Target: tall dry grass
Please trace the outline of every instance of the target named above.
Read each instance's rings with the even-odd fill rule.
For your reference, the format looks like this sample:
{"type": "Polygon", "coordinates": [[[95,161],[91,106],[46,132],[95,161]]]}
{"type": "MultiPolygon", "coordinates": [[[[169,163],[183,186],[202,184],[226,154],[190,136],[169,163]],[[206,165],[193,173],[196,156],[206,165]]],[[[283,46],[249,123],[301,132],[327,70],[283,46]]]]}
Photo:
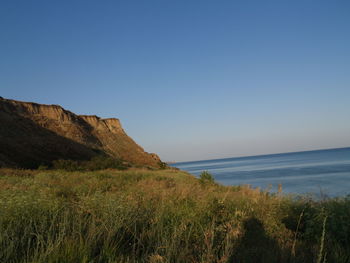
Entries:
{"type": "Polygon", "coordinates": [[[109,170],[90,172],[34,171],[0,170],[0,262],[179,262],[317,262],[322,244],[322,255],[326,255],[327,262],[349,262],[350,256],[350,200],[345,198],[320,201],[276,195],[247,187],[225,187],[205,178],[197,179],[183,172],[171,170],[152,171],[144,170],[133,170],[121,171],[109,170]]]}

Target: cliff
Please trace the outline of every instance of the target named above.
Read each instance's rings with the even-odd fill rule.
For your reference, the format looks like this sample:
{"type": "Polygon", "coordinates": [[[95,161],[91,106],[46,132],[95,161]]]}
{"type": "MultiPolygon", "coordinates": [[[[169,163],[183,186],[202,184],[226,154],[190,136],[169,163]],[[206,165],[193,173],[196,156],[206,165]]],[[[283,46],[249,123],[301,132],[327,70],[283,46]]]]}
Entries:
{"type": "Polygon", "coordinates": [[[41,164],[46,164],[58,159],[88,160],[97,155],[106,155],[123,160],[136,165],[158,167],[160,160],[157,155],[147,153],[128,136],[123,129],[119,120],[114,118],[104,119],[95,116],[77,115],[57,105],[46,105],[29,102],[24,102],[0,98],[0,166],[36,167],[41,164]]]}

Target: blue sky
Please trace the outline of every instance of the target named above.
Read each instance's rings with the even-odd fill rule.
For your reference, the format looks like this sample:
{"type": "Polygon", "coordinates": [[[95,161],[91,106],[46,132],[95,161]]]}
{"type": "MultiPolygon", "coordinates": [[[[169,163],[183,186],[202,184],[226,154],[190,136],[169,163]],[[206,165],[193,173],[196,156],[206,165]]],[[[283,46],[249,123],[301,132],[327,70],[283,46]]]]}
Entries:
{"type": "Polygon", "coordinates": [[[236,1],[179,0],[175,1],[92,1],[88,0],[34,1],[2,0],[0,4],[0,97],[50,104],[58,104],[78,114],[94,114],[104,117],[119,117],[128,134],[148,151],[158,153],[164,161],[182,161],[350,146],[350,2],[337,0],[252,1],[248,0],[236,1]]]}

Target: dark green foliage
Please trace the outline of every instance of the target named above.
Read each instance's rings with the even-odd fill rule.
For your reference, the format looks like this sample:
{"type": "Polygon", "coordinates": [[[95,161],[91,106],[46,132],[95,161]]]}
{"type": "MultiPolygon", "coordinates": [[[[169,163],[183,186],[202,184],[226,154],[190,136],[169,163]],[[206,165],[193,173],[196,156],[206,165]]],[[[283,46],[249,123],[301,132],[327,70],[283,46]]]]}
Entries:
{"type": "Polygon", "coordinates": [[[203,171],[200,175],[199,178],[200,176],[200,181],[203,183],[214,183],[215,181],[212,175],[207,171],[203,171]]]}
{"type": "Polygon", "coordinates": [[[52,166],[53,169],[63,170],[70,171],[91,171],[107,169],[113,169],[126,170],[129,165],[120,160],[109,157],[103,156],[97,156],[88,161],[63,160],[59,160],[53,161],[52,166]]]}
{"type": "Polygon", "coordinates": [[[316,257],[319,255],[320,243],[324,243],[323,254],[326,254],[326,262],[350,262],[350,253],[344,253],[350,246],[350,197],[345,197],[343,198],[337,198],[320,201],[315,201],[308,199],[295,200],[294,202],[288,203],[286,214],[287,215],[282,221],[290,230],[294,231],[298,228],[297,236],[299,242],[297,243],[296,252],[300,258],[305,258],[316,257]],[[298,222],[297,217],[300,217],[300,222],[299,227],[297,227],[298,222]],[[323,231],[325,236],[322,241],[323,231]],[[316,246],[319,250],[314,250],[316,246]]]}
{"type": "Polygon", "coordinates": [[[115,159],[110,157],[98,156],[93,158],[89,161],[83,162],[83,166],[86,170],[90,170],[91,171],[95,170],[110,169],[108,168],[123,170],[127,168],[129,166],[121,160],[115,159]]]}
{"type": "Polygon", "coordinates": [[[66,160],[60,159],[52,162],[52,165],[54,169],[70,171],[75,171],[82,170],[80,166],[78,161],[72,160],[66,160]]]}
{"type": "Polygon", "coordinates": [[[161,170],[162,169],[166,169],[170,167],[164,162],[161,162],[161,160],[158,164],[161,170]]]}
{"type": "Polygon", "coordinates": [[[42,164],[36,169],[41,170],[46,170],[50,167],[48,165],[42,164]]]}

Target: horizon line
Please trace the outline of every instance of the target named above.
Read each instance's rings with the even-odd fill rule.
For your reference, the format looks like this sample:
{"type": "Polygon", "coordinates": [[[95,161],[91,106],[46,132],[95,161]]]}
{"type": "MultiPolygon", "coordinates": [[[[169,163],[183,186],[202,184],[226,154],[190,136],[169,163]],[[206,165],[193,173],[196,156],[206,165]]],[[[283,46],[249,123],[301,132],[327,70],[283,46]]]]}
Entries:
{"type": "Polygon", "coordinates": [[[212,161],[216,160],[235,159],[245,158],[252,157],[256,157],[267,156],[284,154],[303,153],[308,152],[321,151],[334,150],[341,149],[345,149],[350,148],[350,146],[346,146],[344,147],[329,148],[315,149],[311,150],[295,151],[285,152],[273,153],[269,153],[253,155],[236,156],[230,157],[219,158],[207,159],[200,160],[182,161],[170,161],[165,163],[169,164],[188,163],[193,162],[197,162],[212,161]]]}

